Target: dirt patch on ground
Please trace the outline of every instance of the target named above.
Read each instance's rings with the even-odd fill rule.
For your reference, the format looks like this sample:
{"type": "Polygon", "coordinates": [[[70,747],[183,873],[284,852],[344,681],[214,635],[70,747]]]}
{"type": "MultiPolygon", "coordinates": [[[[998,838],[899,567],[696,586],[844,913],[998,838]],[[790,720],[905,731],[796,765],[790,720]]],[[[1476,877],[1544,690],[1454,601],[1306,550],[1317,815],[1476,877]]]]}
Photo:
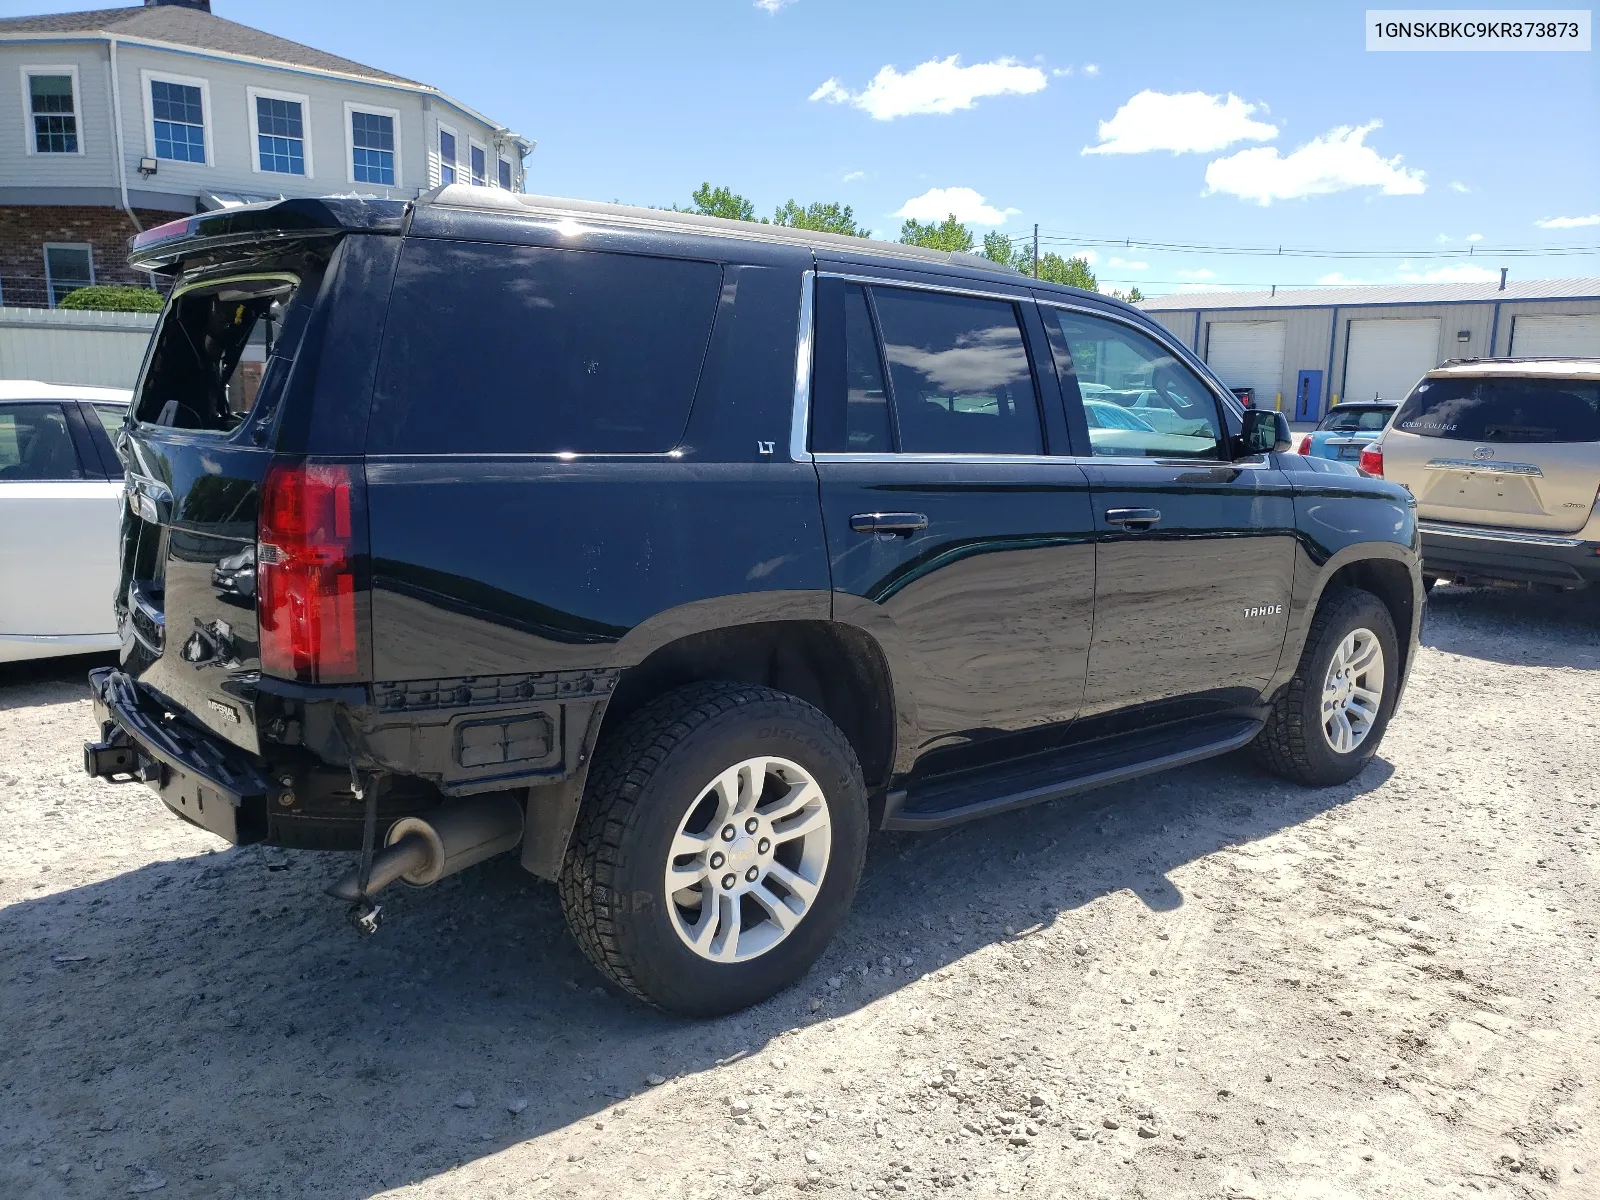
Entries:
{"type": "Polygon", "coordinates": [[[380,936],[361,942],[321,890],[346,864],[344,857],[228,847],[172,818],[144,788],[100,785],[81,776],[79,744],[92,732],[80,661],[0,675],[0,1196],[188,1196],[655,1196],[682,1198],[815,1194],[1110,1197],[1600,1196],[1600,990],[1596,875],[1600,860],[1600,620],[1594,601],[1443,589],[1431,602],[1424,651],[1379,759],[1350,786],[1308,793],[1263,776],[1242,755],[932,836],[877,836],[856,908],[835,946],[799,987],[747,1014],[698,1024],[664,1019],[605,989],[568,942],[551,889],[502,861],[391,900],[380,936]]]}

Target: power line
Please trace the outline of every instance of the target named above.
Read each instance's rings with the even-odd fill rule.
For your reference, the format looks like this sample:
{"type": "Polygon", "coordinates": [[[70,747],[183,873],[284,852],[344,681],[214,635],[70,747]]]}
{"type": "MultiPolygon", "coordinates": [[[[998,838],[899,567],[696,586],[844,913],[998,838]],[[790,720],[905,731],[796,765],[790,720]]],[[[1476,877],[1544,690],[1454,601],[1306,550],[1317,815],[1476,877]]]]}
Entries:
{"type": "MultiPolygon", "coordinates": [[[[1475,243],[1461,248],[1433,247],[1422,249],[1364,249],[1328,250],[1286,246],[1253,246],[1192,242],[1169,242],[1138,239],[1093,237],[1041,230],[1037,239],[1042,243],[1083,247],[1229,256],[1308,258],[1339,260],[1402,259],[1436,259],[1492,257],[1552,257],[1600,254],[1600,244],[1556,246],[1486,246],[1475,243]]],[[[1032,234],[1004,235],[1014,245],[1018,239],[1030,242],[1032,234]]]]}

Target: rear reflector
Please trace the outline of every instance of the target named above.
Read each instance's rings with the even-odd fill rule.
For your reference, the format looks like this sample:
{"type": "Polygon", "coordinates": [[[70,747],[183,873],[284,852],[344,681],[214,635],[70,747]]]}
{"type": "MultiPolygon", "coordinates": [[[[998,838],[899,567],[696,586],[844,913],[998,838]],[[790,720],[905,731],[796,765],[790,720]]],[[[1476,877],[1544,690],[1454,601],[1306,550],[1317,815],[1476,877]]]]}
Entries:
{"type": "Polygon", "coordinates": [[[1298,446],[1296,452],[1301,455],[1308,455],[1311,453],[1312,439],[1309,434],[1303,437],[1298,446]]]}
{"type": "Polygon", "coordinates": [[[1359,458],[1359,469],[1368,474],[1379,478],[1383,477],[1383,451],[1381,443],[1370,443],[1361,450],[1359,458]]]}
{"type": "Polygon", "coordinates": [[[257,547],[258,609],[262,671],[268,675],[305,683],[350,682],[362,676],[361,630],[357,607],[367,599],[357,574],[365,559],[364,481],[359,468],[347,464],[273,460],[261,484],[257,547]]]}

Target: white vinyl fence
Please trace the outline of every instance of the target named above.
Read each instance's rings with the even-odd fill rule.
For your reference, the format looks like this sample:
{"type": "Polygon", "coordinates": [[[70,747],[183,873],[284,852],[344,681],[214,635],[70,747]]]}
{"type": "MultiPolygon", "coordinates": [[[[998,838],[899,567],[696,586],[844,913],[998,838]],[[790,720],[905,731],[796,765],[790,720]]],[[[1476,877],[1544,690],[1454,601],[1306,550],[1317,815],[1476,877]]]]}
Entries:
{"type": "Polygon", "coordinates": [[[37,380],[51,383],[127,387],[133,386],[158,315],[154,314],[8,307],[0,307],[0,378],[37,380]]]}

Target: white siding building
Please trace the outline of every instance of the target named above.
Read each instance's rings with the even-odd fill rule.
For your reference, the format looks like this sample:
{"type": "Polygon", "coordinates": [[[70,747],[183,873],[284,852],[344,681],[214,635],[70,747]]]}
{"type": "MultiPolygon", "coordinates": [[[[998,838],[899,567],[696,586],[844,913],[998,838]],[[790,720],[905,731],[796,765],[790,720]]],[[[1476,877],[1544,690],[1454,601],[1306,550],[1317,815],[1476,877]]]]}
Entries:
{"type": "Polygon", "coordinates": [[[405,199],[445,182],[472,182],[521,191],[531,142],[438,89],[213,16],[207,0],[146,0],[145,6],[0,20],[0,303],[51,306],[68,291],[87,282],[137,282],[125,263],[125,240],[138,229],[185,214],[261,199],[343,193],[405,199]]]}
{"type": "Polygon", "coordinates": [[[1307,291],[1182,293],[1146,299],[1138,305],[1203,358],[1229,387],[1253,387],[1258,407],[1280,406],[1295,421],[1315,421],[1341,399],[1403,399],[1423,373],[1451,358],[1576,356],[1600,358],[1600,278],[1576,278],[1493,283],[1331,287],[1307,291]]]}

